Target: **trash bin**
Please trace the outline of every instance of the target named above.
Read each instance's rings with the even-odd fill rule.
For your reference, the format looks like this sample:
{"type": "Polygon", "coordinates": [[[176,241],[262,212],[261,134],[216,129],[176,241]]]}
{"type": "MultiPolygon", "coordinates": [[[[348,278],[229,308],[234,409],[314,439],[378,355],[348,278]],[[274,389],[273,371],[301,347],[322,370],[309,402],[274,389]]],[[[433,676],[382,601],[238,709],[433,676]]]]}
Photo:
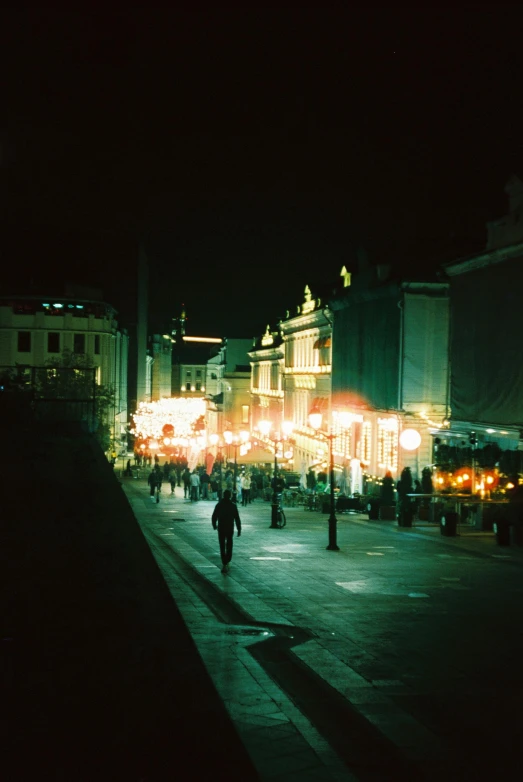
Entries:
{"type": "Polygon", "coordinates": [[[457,532],[457,526],[458,516],[457,512],[453,511],[447,511],[440,517],[440,529],[441,535],[446,536],[456,536],[457,532]]]}
{"type": "Polygon", "coordinates": [[[501,546],[510,546],[510,527],[509,523],[507,519],[500,518],[493,524],[493,528],[496,535],[497,544],[501,546]]]}

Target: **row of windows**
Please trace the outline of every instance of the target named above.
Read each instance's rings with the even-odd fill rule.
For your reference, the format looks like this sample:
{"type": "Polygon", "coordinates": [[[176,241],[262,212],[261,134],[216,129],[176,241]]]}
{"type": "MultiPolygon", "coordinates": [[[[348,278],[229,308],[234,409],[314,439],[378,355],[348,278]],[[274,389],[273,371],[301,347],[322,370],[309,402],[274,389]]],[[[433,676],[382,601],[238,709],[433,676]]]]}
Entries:
{"type": "MultiPolygon", "coordinates": [[[[17,335],[17,350],[22,353],[27,352],[31,352],[32,348],[32,332],[28,331],[19,331],[17,335]]],[[[58,354],[61,352],[61,336],[60,332],[47,332],[47,353],[58,354]]],[[[73,352],[77,354],[85,354],[86,334],[73,334],[73,352]]],[[[94,355],[100,355],[100,335],[94,335],[94,355]]]]}
{"type": "MultiPolygon", "coordinates": [[[[202,370],[200,369],[196,369],[196,376],[197,378],[201,378],[202,376],[202,370]]],[[[187,369],[186,372],[186,376],[187,378],[191,378],[192,376],[192,371],[191,369],[187,369]]]]}
{"type": "Polygon", "coordinates": [[[331,357],[331,341],[329,337],[318,338],[314,341],[312,335],[293,339],[286,342],[285,347],[285,361],[287,367],[303,369],[309,367],[326,366],[330,365],[331,357]]]}
{"type": "Polygon", "coordinates": [[[32,300],[25,301],[8,301],[4,304],[11,307],[14,314],[33,315],[42,311],[47,315],[52,315],[62,316],[67,313],[77,317],[85,317],[91,314],[98,318],[108,317],[111,316],[111,309],[107,304],[87,302],[83,304],[73,304],[69,302],[46,303],[32,300]]]}

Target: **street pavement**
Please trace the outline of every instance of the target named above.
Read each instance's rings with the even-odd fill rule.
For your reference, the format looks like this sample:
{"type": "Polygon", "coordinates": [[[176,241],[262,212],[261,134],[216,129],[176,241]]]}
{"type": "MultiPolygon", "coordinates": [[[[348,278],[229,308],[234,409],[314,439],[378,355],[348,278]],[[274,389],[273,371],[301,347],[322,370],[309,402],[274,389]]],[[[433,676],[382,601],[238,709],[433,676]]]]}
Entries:
{"type": "Polygon", "coordinates": [[[201,659],[111,467],[91,437],[75,427],[60,426],[42,427],[29,418],[22,420],[4,418],[7,447],[0,455],[4,489],[0,519],[0,775],[1,782],[162,782],[175,779],[253,781],[259,778],[201,659]]]}
{"type": "Polygon", "coordinates": [[[403,531],[393,522],[370,522],[360,515],[339,515],[339,552],[327,551],[327,516],[287,507],[287,527],[270,530],[270,505],[257,501],[241,511],[243,535],[235,540],[231,574],[221,574],[217,536],[210,524],[213,502],[190,503],[164,492],[160,504],[151,503],[144,480],[125,479],[111,468],[89,436],[65,427],[38,428],[34,422],[5,420],[7,448],[0,455],[5,488],[0,519],[0,601],[1,779],[12,782],[42,779],[64,782],[159,782],[174,779],[292,782],[312,780],[438,780],[483,779],[520,780],[521,709],[523,636],[520,627],[523,549],[498,547],[492,535],[462,528],[460,538],[444,538],[428,524],[403,531]]]}
{"type": "Polygon", "coordinates": [[[375,522],[360,514],[338,514],[338,552],[328,551],[328,516],[299,508],[286,508],[287,524],[284,529],[270,529],[270,505],[259,500],[240,510],[243,535],[235,537],[231,573],[221,574],[217,536],[210,522],[213,501],[185,502],[181,488],[172,496],[164,489],[160,504],[150,502],[144,480],[123,479],[122,486],[212,680],[259,775],[262,780],[406,780],[523,779],[520,757],[523,636],[519,627],[523,594],[523,549],[498,546],[494,535],[462,526],[455,538],[442,537],[438,526],[419,522],[411,529],[400,529],[395,522],[375,522]]]}

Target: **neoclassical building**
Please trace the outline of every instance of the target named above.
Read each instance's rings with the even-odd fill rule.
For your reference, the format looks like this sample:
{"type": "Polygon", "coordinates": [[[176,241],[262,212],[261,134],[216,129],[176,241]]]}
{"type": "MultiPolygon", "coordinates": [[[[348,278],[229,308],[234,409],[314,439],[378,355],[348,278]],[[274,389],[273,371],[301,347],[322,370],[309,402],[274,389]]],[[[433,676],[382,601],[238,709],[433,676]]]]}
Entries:
{"type": "Polygon", "coordinates": [[[259,421],[270,420],[272,424],[271,436],[265,439],[269,446],[272,437],[281,437],[284,422],[292,423],[292,466],[297,472],[322,460],[326,447],[309,424],[309,414],[312,409],[321,407],[327,416],[330,410],[332,314],[321,296],[313,297],[310,287],[306,285],[303,303],[297,306],[295,316],[287,312],[285,319],[279,322],[277,328],[271,331],[269,327],[249,354],[251,361],[251,391],[253,410],[253,428],[258,429],[259,421]]]}

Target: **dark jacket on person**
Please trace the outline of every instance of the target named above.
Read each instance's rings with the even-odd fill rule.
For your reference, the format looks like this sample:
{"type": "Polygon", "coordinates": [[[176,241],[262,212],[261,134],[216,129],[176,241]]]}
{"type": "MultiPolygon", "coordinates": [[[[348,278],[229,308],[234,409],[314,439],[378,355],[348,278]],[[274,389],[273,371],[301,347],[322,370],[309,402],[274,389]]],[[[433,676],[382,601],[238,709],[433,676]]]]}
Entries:
{"type": "Polygon", "coordinates": [[[235,523],[239,534],[241,531],[241,522],[237,505],[229,499],[224,498],[217,503],[212,515],[212,522],[213,528],[219,527],[231,533],[233,532],[235,523]]]}

